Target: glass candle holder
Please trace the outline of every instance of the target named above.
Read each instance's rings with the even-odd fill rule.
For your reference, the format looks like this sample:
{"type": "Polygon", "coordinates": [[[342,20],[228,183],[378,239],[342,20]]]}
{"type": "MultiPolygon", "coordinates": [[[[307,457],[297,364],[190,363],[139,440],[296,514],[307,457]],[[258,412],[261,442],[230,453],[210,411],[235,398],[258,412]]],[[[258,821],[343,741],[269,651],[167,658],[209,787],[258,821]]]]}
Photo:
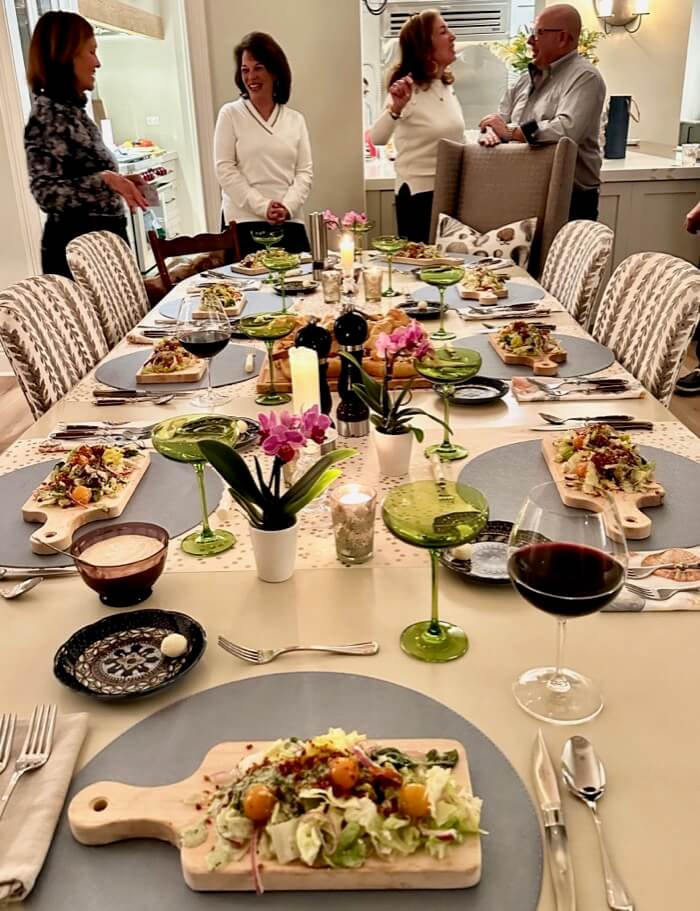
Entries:
{"type": "Polygon", "coordinates": [[[342,278],[342,273],[338,270],[325,270],[321,272],[321,280],[324,302],[328,304],[335,304],[340,302],[342,278]]]}
{"type": "Polygon", "coordinates": [[[340,562],[348,564],[359,564],[368,561],[373,555],[374,530],[376,501],[376,491],[371,487],[356,483],[346,483],[330,491],[330,505],[337,556],[340,562]]]}
{"type": "Polygon", "coordinates": [[[681,145],[681,166],[685,167],[694,166],[697,162],[697,145],[695,144],[688,143],[681,145]]]}
{"type": "Polygon", "coordinates": [[[365,300],[369,302],[377,302],[381,301],[382,281],[383,272],[382,267],[374,266],[364,268],[363,279],[365,300]]]}

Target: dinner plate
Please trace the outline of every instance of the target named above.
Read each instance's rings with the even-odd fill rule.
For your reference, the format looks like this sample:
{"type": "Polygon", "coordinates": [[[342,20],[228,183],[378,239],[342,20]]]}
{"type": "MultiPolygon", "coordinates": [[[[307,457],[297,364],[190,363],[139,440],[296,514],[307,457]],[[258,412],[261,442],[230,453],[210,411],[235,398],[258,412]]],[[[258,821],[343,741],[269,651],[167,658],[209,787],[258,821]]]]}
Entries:
{"type": "Polygon", "coordinates": [[[499,379],[478,375],[467,382],[456,387],[454,393],[450,398],[450,403],[458,405],[481,405],[502,398],[508,393],[510,387],[506,381],[499,379]]]}
{"type": "Polygon", "coordinates": [[[454,555],[451,550],[444,550],[441,555],[441,561],[444,566],[464,577],[479,581],[502,584],[510,581],[507,569],[508,553],[508,539],[513,526],[511,522],[501,521],[488,521],[478,536],[471,543],[471,557],[461,557],[454,555]]]}
{"type": "Polygon", "coordinates": [[[142,609],[112,614],[75,632],[57,651],[54,657],[54,674],[60,682],[72,689],[102,700],[125,700],[149,695],[175,683],[192,669],[201,658],[206,648],[206,634],[202,626],[187,615],[177,612],[153,609],[142,609]],[[163,656],[159,646],[163,639],[171,633],[182,634],[187,640],[187,648],[184,654],[174,659],[163,656]]]}
{"type": "MultiPolygon", "coordinates": [[[[610,349],[590,339],[566,336],[556,333],[552,337],[561,343],[567,353],[567,360],[558,366],[557,377],[576,377],[594,374],[607,368],[614,362],[614,354],[610,349]]],[[[477,351],[482,357],[481,371],[487,376],[508,381],[516,376],[530,377],[534,374],[531,366],[505,364],[493,348],[487,335],[472,335],[455,340],[452,344],[456,347],[477,351]]]]}

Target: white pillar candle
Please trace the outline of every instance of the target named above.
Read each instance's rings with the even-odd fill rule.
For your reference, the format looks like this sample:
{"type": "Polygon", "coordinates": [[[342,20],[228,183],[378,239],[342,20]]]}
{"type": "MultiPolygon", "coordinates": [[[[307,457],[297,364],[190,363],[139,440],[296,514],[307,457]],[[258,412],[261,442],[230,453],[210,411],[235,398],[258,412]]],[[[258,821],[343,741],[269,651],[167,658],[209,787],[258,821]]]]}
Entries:
{"type": "Polygon", "coordinates": [[[354,264],[354,244],[352,236],[348,234],[344,234],[340,242],[340,259],[341,269],[344,276],[352,276],[354,264]]]}
{"type": "Polygon", "coordinates": [[[320,391],[318,358],[316,352],[308,348],[302,347],[291,347],[289,351],[289,356],[292,387],[292,407],[295,414],[299,414],[315,405],[320,406],[320,391]]]}

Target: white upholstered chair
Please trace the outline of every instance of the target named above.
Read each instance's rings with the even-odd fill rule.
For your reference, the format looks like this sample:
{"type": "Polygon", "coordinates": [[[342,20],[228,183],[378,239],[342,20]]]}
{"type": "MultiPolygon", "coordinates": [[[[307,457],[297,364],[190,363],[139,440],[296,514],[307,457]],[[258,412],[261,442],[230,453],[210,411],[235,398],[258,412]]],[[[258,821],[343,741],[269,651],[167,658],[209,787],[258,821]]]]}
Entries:
{"type": "Polygon", "coordinates": [[[23,280],[0,292],[0,340],[35,419],[39,417],[73,387],[108,351],[107,343],[90,300],[76,284],[65,277],[48,275],[23,280]]]}
{"type": "Polygon", "coordinates": [[[556,235],[548,252],[540,281],[544,288],[559,301],[570,314],[583,326],[587,326],[594,311],[594,307],[611,253],[614,235],[612,230],[604,224],[586,220],[575,220],[564,225],[556,235]]]}
{"type": "Polygon", "coordinates": [[[618,361],[665,405],[669,403],[687,348],[700,315],[700,270],[686,261],[662,253],[640,253],[631,255],[618,266],[606,287],[593,324],[592,335],[596,340],[612,349],[618,361]]]}
{"type": "Polygon", "coordinates": [[[148,297],[135,257],[125,242],[112,232],[100,231],[79,236],[70,242],[67,248],[67,260],[75,280],[92,300],[105,336],[110,348],[115,346],[140,320],[150,309],[148,297]]]}

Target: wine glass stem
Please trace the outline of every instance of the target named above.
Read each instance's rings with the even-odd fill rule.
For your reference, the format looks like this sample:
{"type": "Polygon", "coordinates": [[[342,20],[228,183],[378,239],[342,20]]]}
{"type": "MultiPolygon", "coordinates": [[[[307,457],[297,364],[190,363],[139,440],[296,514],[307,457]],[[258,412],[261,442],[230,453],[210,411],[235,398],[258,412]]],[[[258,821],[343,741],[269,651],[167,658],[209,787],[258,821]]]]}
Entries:
{"type": "Polygon", "coordinates": [[[438,286],[439,297],[440,319],[439,330],[441,334],[445,331],[444,326],[444,318],[445,314],[444,303],[444,289],[442,286],[438,286]]]}
{"type": "Polygon", "coordinates": [[[566,632],[566,619],[558,616],[557,643],[557,649],[555,669],[554,675],[550,679],[547,685],[550,690],[557,694],[562,694],[568,692],[571,685],[563,673],[563,660],[566,632]]]}
{"type": "Polygon", "coordinates": [[[443,407],[443,418],[445,425],[443,432],[443,447],[450,447],[450,426],[449,421],[450,417],[449,398],[453,391],[453,387],[448,385],[442,387],[443,407]]]}
{"type": "Polygon", "coordinates": [[[269,371],[270,375],[269,380],[270,385],[269,392],[271,395],[276,393],[274,378],[274,367],[273,350],[274,340],[266,340],[265,344],[267,347],[269,367],[269,371]]]}
{"type": "Polygon", "coordinates": [[[388,286],[387,291],[393,291],[392,282],[392,268],[393,254],[387,254],[388,270],[388,286]]]}
{"type": "Polygon", "coordinates": [[[430,549],[431,567],[431,617],[428,632],[433,635],[442,636],[442,630],[439,624],[438,605],[438,574],[440,559],[440,554],[438,550],[430,549]]]}
{"type": "Polygon", "coordinates": [[[214,536],[209,524],[208,515],[208,511],[204,478],[204,463],[196,462],[192,464],[196,474],[202,512],[202,529],[200,534],[200,538],[210,538],[214,536]]]}

